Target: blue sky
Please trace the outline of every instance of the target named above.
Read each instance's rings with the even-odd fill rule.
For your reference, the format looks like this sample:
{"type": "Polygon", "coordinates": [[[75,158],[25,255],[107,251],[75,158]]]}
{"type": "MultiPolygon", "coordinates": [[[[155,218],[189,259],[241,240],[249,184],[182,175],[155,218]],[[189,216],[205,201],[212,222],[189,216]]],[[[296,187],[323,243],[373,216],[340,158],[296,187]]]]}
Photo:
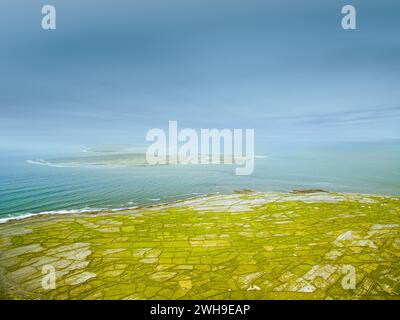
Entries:
{"type": "Polygon", "coordinates": [[[122,143],[143,144],[147,130],[157,127],[166,127],[169,120],[177,120],[180,127],[203,128],[255,128],[256,143],[299,141],[365,141],[400,138],[400,1],[276,1],[121,1],[69,1],[2,0],[0,6],[0,148],[31,149],[59,149],[82,145],[122,143]],[[57,31],[41,30],[41,6],[52,3],[57,9],[57,31]],[[341,28],[341,7],[350,3],[357,8],[357,30],[347,32],[341,28]]]}

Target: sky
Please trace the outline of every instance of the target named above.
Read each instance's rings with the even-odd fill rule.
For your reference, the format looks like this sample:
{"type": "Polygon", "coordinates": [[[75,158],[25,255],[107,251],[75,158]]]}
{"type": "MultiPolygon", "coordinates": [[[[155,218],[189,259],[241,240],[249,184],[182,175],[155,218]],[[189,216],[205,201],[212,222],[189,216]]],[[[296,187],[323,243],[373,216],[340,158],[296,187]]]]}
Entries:
{"type": "Polygon", "coordinates": [[[134,1],[20,0],[2,0],[0,4],[0,150],[61,150],[84,145],[119,144],[144,145],[146,132],[153,128],[166,128],[169,120],[177,120],[179,128],[255,128],[256,145],[302,141],[372,141],[400,139],[400,2],[383,0],[313,1],[275,0],[271,1],[241,0],[134,1]],[[41,27],[41,7],[47,4],[53,4],[57,11],[57,30],[44,31],[41,27]],[[357,30],[341,29],[341,7],[350,3],[357,9],[357,30]]]}

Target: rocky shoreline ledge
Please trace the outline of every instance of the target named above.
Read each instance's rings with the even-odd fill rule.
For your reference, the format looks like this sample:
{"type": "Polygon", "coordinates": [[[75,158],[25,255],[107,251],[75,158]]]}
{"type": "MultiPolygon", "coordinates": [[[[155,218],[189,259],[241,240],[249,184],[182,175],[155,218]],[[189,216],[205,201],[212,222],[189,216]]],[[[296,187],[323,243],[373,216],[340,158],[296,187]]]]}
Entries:
{"type": "Polygon", "coordinates": [[[245,190],[229,195],[208,195],[167,204],[117,211],[106,211],[60,215],[40,215],[0,224],[0,298],[7,299],[400,299],[400,198],[358,194],[331,193],[322,190],[296,191],[289,193],[264,193],[245,190]],[[56,271],[56,286],[52,289],[45,289],[42,284],[48,265],[56,271]],[[355,273],[354,284],[348,277],[355,273]]]}

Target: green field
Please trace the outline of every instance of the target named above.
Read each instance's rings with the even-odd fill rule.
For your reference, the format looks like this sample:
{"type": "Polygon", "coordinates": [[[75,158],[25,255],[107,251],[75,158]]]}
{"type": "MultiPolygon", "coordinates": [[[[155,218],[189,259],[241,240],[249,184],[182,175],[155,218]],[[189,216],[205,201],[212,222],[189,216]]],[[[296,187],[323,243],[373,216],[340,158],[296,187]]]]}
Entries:
{"type": "Polygon", "coordinates": [[[118,211],[103,211],[95,213],[55,215],[39,215],[26,219],[10,221],[0,225],[0,298],[13,299],[400,299],[400,199],[395,197],[334,193],[318,191],[284,193],[261,193],[244,190],[231,195],[211,195],[163,205],[118,211]],[[56,272],[56,288],[44,289],[42,285],[44,266],[51,266],[56,272]],[[348,270],[355,271],[355,286],[348,288],[348,270]]]}

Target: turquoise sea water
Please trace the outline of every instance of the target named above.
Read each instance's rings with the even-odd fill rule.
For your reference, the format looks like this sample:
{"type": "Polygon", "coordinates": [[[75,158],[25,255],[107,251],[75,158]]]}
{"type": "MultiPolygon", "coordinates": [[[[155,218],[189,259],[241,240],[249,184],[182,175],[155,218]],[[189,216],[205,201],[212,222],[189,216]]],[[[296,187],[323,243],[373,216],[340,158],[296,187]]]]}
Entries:
{"type": "Polygon", "coordinates": [[[36,155],[17,155],[2,153],[0,160],[0,220],[4,221],[11,217],[21,217],[31,213],[51,212],[56,213],[66,213],[70,210],[92,210],[106,208],[115,209],[176,200],[203,194],[216,193],[227,193],[246,188],[261,191],[286,191],[305,188],[318,188],[334,191],[396,195],[400,195],[400,143],[363,143],[353,144],[348,143],[304,148],[285,148],[285,152],[277,148],[265,153],[267,157],[256,158],[254,174],[247,176],[236,176],[234,172],[235,165],[182,165],[123,167],[92,166],[58,167],[28,163],[27,160],[37,159],[36,155]]]}

